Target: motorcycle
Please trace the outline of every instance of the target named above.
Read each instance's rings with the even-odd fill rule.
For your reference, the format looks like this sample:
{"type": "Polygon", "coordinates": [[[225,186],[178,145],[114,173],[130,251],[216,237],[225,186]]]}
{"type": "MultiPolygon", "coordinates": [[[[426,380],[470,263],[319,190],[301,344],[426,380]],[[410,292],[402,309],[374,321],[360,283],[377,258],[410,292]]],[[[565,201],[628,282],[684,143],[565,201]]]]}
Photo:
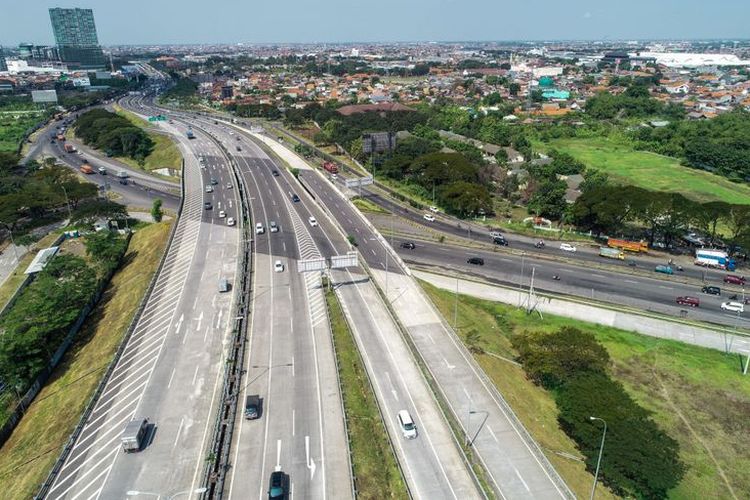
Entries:
{"type": "Polygon", "coordinates": [[[540,241],[536,243],[535,242],[535,247],[539,249],[546,247],[544,241],[540,241]]]}
{"type": "Polygon", "coordinates": [[[560,280],[560,276],[558,275],[553,275],[552,279],[556,281],[559,281],[560,280]]]}

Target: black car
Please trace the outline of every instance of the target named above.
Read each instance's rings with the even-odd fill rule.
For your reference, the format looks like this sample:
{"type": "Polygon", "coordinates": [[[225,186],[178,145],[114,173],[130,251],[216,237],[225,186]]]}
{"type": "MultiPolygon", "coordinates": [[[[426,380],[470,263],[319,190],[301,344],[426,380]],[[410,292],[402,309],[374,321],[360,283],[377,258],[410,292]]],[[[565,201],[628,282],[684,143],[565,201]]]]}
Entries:
{"type": "Polygon", "coordinates": [[[277,170],[273,170],[272,173],[273,176],[279,176],[279,172],[277,170]]]}
{"type": "Polygon", "coordinates": [[[279,500],[288,498],[287,485],[288,483],[286,474],[281,471],[275,471],[271,474],[268,493],[269,500],[279,500]]]}
{"type": "Polygon", "coordinates": [[[720,296],[721,295],[721,291],[719,287],[715,286],[703,286],[701,290],[701,292],[707,294],[720,296]]]}
{"type": "Polygon", "coordinates": [[[126,179],[119,179],[119,181],[118,182],[123,185],[127,185],[128,184],[128,180],[126,179]]]}
{"type": "Polygon", "coordinates": [[[507,246],[508,246],[508,242],[504,237],[500,236],[496,236],[494,237],[493,238],[493,243],[498,245],[507,246]]]}
{"type": "Polygon", "coordinates": [[[300,199],[297,194],[292,194],[292,201],[295,202],[299,202],[300,200],[300,199]]]}
{"type": "Polygon", "coordinates": [[[204,202],[204,209],[207,210],[212,210],[212,203],[210,202],[204,202]]]}
{"type": "Polygon", "coordinates": [[[412,242],[402,242],[400,246],[401,248],[408,249],[412,250],[416,248],[416,245],[412,242]]]}
{"type": "Polygon", "coordinates": [[[472,257],[467,260],[468,265],[469,264],[483,266],[484,262],[483,258],[477,257],[472,257]]]}

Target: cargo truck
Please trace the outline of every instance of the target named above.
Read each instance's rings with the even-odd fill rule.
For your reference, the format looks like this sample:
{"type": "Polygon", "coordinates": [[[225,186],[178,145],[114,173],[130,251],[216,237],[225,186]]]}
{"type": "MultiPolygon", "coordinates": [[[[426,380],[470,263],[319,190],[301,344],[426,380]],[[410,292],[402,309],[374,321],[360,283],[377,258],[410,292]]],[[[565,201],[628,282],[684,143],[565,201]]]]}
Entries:
{"type": "Polygon", "coordinates": [[[79,171],[85,174],[93,174],[94,172],[93,168],[88,163],[84,163],[84,164],[80,166],[79,171]]]}
{"type": "Polygon", "coordinates": [[[77,150],[76,149],[72,144],[69,143],[64,145],[64,150],[68,153],[73,153],[77,150]]]}
{"type": "Polygon", "coordinates": [[[323,168],[327,171],[332,174],[337,174],[338,172],[338,168],[336,164],[333,162],[327,161],[323,163],[323,168]]]}
{"type": "Polygon", "coordinates": [[[638,241],[638,242],[620,239],[608,238],[607,245],[612,248],[616,248],[633,252],[641,252],[645,253],[648,252],[648,244],[643,241],[638,241]]]}
{"type": "Polygon", "coordinates": [[[725,251],[716,249],[697,249],[694,264],[705,267],[709,267],[733,271],[736,267],[736,262],[732,259],[729,256],[725,251]]]}
{"type": "Polygon", "coordinates": [[[57,134],[56,138],[57,138],[58,141],[65,141],[65,138],[63,134],[57,134]]]}
{"type": "Polygon", "coordinates": [[[624,260],[624,253],[620,250],[616,248],[600,247],[599,251],[599,255],[603,257],[608,258],[624,260]]]}

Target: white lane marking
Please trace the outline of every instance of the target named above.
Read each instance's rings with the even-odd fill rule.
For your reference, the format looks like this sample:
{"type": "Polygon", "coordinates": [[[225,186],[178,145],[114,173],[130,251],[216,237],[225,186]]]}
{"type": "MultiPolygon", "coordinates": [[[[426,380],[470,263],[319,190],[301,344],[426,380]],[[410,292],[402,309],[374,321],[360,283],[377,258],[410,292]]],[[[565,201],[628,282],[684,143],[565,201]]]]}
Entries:
{"type": "Polygon", "coordinates": [[[198,372],[198,371],[200,367],[198,364],[195,369],[194,375],[192,380],[192,384],[190,385],[195,385],[196,380],[198,372]]]}
{"type": "Polygon", "coordinates": [[[176,370],[176,368],[173,368],[173,369],[170,376],[168,383],[167,388],[170,388],[171,386],[172,381],[176,370]]]}
{"type": "Polygon", "coordinates": [[[281,449],[281,439],[277,440],[277,463],[275,469],[276,471],[280,471],[281,469],[280,461],[281,449]]]}
{"type": "Polygon", "coordinates": [[[659,285],[659,288],[666,289],[670,290],[674,288],[673,287],[661,285],[659,285]]]}
{"type": "Polygon", "coordinates": [[[173,446],[173,449],[177,446],[178,442],[184,423],[184,416],[183,416],[180,421],[180,422],[173,446]]]}
{"type": "Polygon", "coordinates": [[[514,466],[513,465],[513,469],[515,473],[519,479],[522,483],[525,489],[529,492],[530,492],[530,490],[527,484],[524,480],[523,478],[516,467],[514,466]]]}
{"type": "MultiPolygon", "coordinates": [[[[200,330],[202,320],[204,315],[202,310],[198,318],[197,319],[198,323],[196,329],[199,330],[200,330]]],[[[203,281],[203,275],[201,278],[201,281],[203,281]]]]}
{"type": "Polygon", "coordinates": [[[626,279],[623,281],[629,283],[634,284],[638,284],[638,281],[626,279]]]}
{"type": "Polygon", "coordinates": [[[177,324],[175,328],[175,333],[179,333],[184,318],[184,314],[181,314],[180,318],[178,320],[177,324]]]}
{"type": "Polygon", "coordinates": [[[486,424],[486,427],[493,438],[496,442],[497,443],[499,443],[499,441],[497,437],[492,429],[489,424],[486,424]]]}

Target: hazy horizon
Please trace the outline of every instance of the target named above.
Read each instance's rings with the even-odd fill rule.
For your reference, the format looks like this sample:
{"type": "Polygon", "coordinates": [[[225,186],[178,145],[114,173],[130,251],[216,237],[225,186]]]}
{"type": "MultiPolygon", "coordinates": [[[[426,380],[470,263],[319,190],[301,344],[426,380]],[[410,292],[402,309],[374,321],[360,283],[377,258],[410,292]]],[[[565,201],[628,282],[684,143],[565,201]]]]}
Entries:
{"type": "Polygon", "coordinates": [[[571,0],[561,10],[559,2],[548,0],[506,5],[490,0],[413,0],[409,3],[389,0],[366,6],[354,6],[343,0],[330,0],[313,7],[302,0],[288,0],[280,13],[273,4],[251,5],[240,0],[227,0],[215,7],[191,0],[132,0],[126,4],[102,0],[90,0],[85,3],[38,2],[32,5],[0,0],[0,12],[4,13],[0,44],[6,46],[28,43],[50,45],[54,43],[48,12],[50,7],[93,8],[99,40],[102,45],[177,45],[230,44],[391,43],[456,42],[597,41],[747,40],[750,36],[746,21],[750,16],[750,2],[738,0],[719,0],[709,3],[696,0],[665,0],[657,3],[645,0],[632,0],[627,4],[603,5],[597,0],[571,0]]]}

